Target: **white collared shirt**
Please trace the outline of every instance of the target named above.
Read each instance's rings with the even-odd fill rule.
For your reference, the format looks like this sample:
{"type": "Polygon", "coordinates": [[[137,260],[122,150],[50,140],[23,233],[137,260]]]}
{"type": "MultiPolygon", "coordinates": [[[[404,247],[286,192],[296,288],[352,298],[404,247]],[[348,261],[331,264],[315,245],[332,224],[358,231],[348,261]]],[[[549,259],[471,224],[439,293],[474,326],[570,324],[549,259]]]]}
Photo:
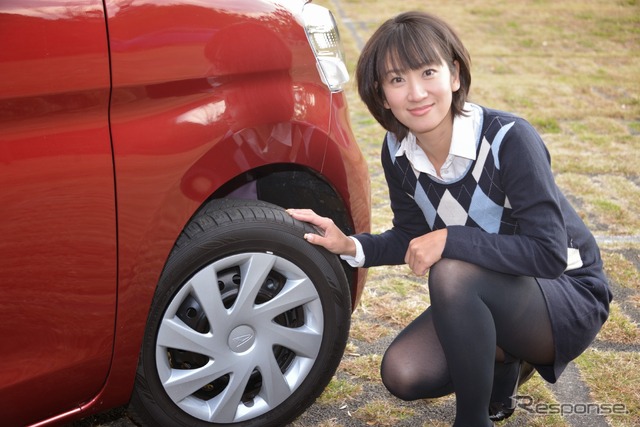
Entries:
{"type": "MultiPolygon", "coordinates": [[[[401,141],[400,146],[395,154],[396,158],[405,154],[416,174],[425,173],[437,181],[446,183],[455,181],[463,177],[471,165],[476,159],[476,151],[481,131],[483,115],[481,107],[471,103],[465,103],[464,111],[469,114],[454,117],[451,143],[448,155],[440,170],[440,177],[436,172],[435,168],[422,149],[418,146],[415,135],[411,133],[401,141]]],[[[356,246],[356,256],[341,255],[342,259],[346,261],[353,267],[360,267],[364,265],[365,258],[362,246],[358,240],[351,237],[356,246]]]]}
{"type": "Polygon", "coordinates": [[[405,154],[414,171],[428,174],[434,179],[440,182],[452,182],[462,177],[476,158],[476,146],[482,121],[482,109],[475,104],[465,103],[465,112],[470,113],[466,116],[459,116],[454,118],[453,125],[452,138],[448,155],[438,174],[434,166],[417,143],[415,135],[411,133],[401,141],[400,146],[395,155],[397,158],[405,154]]]}

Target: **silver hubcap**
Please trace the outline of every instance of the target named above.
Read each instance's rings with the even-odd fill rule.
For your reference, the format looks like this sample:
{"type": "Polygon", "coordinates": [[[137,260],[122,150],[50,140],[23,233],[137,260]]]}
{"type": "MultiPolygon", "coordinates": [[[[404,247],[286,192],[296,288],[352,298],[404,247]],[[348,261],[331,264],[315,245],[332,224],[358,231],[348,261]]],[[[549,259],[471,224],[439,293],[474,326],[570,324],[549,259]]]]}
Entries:
{"type": "Polygon", "coordinates": [[[156,362],[160,380],[166,392],[173,402],[190,415],[208,422],[229,423],[252,419],[269,411],[285,401],[300,385],[311,370],[319,353],[323,334],[323,310],[317,291],[308,276],[293,263],[269,253],[249,253],[231,256],[215,262],[198,271],[178,292],[171,301],[161,321],[156,344],[156,362]]]}

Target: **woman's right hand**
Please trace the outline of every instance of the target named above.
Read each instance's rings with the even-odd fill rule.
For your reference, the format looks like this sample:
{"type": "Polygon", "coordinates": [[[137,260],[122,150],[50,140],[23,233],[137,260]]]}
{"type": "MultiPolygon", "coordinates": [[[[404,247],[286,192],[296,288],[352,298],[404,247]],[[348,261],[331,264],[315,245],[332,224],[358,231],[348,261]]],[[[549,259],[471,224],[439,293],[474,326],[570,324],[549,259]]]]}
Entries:
{"type": "Polygon", "coordinates": [[[343,255],[355,256],[356,252],[356,247],[355,242],[344,234],[335,224],[332,219],[320,216],[310,209],[287,209],[287,211],[294,219],[309,223],[315,226],[318,230],[320,234],[308,233],[304,235],[305,240],[313,244],[321,246],[334,254],[343,255]]]}

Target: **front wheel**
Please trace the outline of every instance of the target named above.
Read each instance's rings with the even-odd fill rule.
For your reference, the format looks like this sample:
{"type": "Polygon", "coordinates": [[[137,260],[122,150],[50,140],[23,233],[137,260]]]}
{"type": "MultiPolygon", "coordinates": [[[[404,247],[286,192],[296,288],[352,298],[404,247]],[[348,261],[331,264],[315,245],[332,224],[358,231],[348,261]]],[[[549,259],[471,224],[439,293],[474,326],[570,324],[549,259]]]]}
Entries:
{"type": "Polygon", "coordinates": [[[159,283],[149,315],[130,411],[139,422],[152,426],[208,426],[215,425],[254,426],[282,426],[294,419],[309,407],[330,381],[341,359],[348,335],[351,305],[346,277],[337,256],[309,244],[301,237],[312,230],[309,225],[295,221],[279,207],[256,201],[226,201],[213,201],[195,217],[185,229],[171,254],[159,283]]]}

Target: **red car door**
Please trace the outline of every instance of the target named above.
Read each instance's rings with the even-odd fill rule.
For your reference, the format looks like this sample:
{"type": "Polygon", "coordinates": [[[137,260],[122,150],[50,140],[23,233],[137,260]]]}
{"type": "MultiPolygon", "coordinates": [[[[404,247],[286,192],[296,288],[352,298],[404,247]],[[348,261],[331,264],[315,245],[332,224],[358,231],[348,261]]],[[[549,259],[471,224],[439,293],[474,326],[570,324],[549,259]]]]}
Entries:
{"type": "Polygon", "coordinates": [[[109,369],[113,343],[117,278],[117,252],[113,164],[108,122],[110,84],[108,45],[102,0],[3,0],[0,4],[0,338],[0,415],[3,425],[23,425],[77,409],[79,405],[91,399],[103,386],[109,369]]]}

